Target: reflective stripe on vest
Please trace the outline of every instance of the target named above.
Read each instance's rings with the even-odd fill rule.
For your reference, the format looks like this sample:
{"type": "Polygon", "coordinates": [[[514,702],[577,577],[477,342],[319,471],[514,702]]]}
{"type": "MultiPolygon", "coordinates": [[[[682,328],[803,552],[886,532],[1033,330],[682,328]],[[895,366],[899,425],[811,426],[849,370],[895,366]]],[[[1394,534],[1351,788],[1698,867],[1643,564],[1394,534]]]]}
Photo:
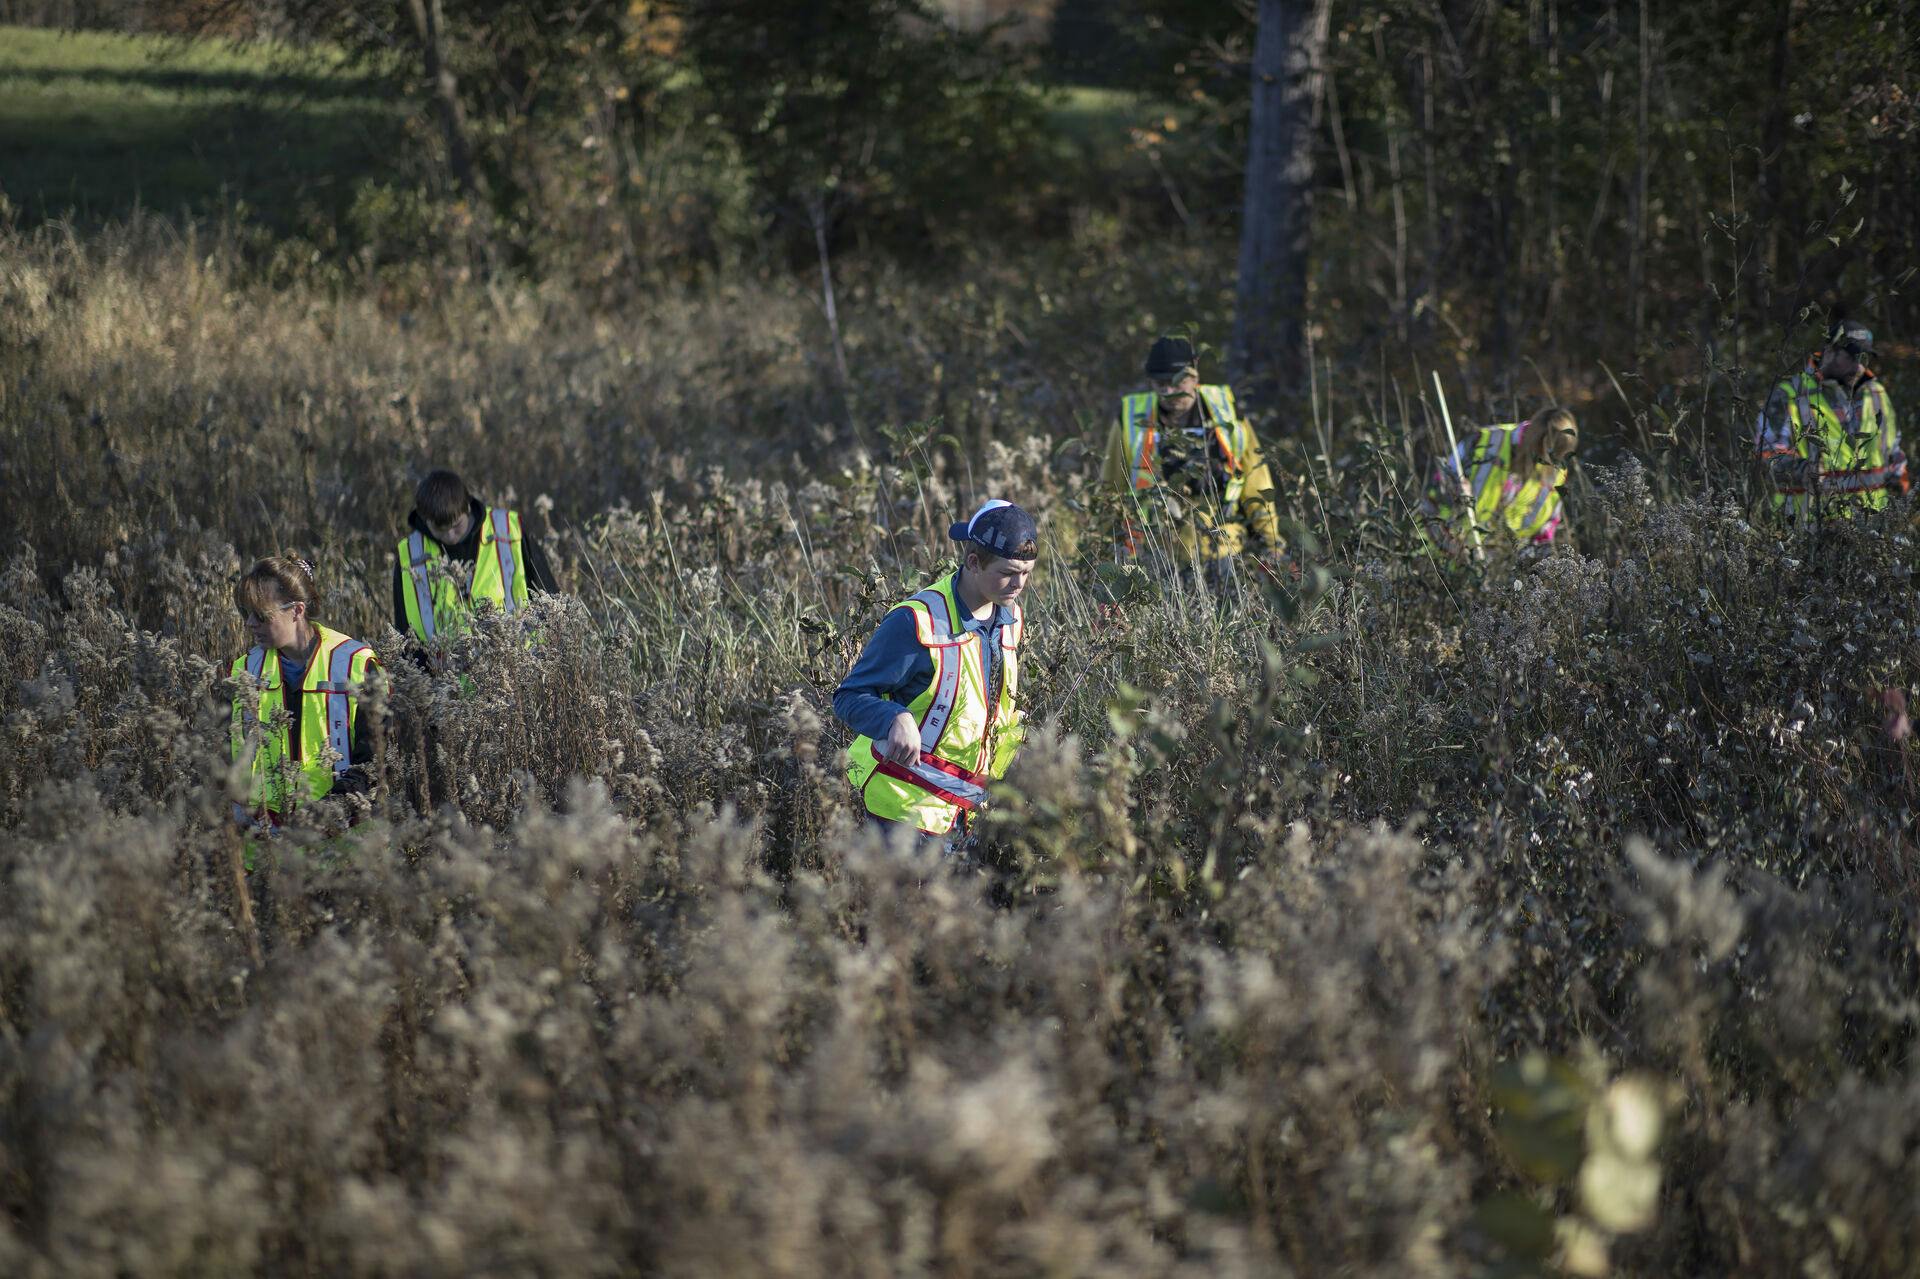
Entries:
{"type": "Polygon", "coordinates": [[[1555,486],[1548,484],[1541,484],[1541,492],[1517,532],[1523,538],[1531,537],[1539,531],[1539,526],[1545,522],[1547,509],[1556,492],[1555,486]]]}
{"type": "MultiPolygon", "coordinates": [[[[267,650],[261,647],[246,650],[246,673],[256,687],[267,667],[267,650]]],[[[240,733],[242,737],[251,736],[259,726],[259,697],[254,697],[252,705],[240,704],[240,733]]],[[[234,806],[234,822],[247,827],[254,818],[247,806],[237,802],[234,806]]],[[[240,745],[237,740],[233,747],[240,745]]]]}
{"type": "MultiPolygon", "coordinates": [[[[1210,429],[1227,462],[1229,478],[1222,497],[1229,507],[1237,502],[1243,487],[1243,457],[1246,451],[1245,424],[1239,420],[1229,387],[1209,384],[1198,387],[1199,398],[1207,409],[1210,429]]],[[[1123,397],[1121,411],[1128,455],[1132,463],[1134,489],[1149,489],[1154,484],[1154,454],[1158,434],[1153,424],[1157,398],[1152,393],[1135,393],[1123,397]]]]}
{"type": "Polygon", "coordinates": [[[1823,491],[1830,491],[1847,493],[1869,491],[1885,487],[1894,474],[1894,468],[1889,466],[1869,469],[1822,473],[1823,491]]]}
{"type": "Polygon", "coordinates": [[[1887,408],[1883,390],[1877,378],[1867,382],[1866,398],[1870,403],[1880,429],[1881,456],[1883,461],[1890,457],[1895,445],[1893,419],[1887,408]]]}
{"type": "Polygon", "coordinates": [[[1815,512],[1822,497],[1850,499],[1833,513],[1881,509],[1888,501],[1887,491],[1903,485],[1904,463],[1895,457],[1897,424],[1883,387],[1870,375],[1861,387],[1857,405],[1843,389],[1841,410],[1837,410],[1824,390],[1813,362],[1782,383],[1791,431],[1791,448],[1779,450],[1774,455],[1797,455],[1813,462],[1820,478],[1815,492],[1796,486],[1780,486],[1775,493],[1775,504],[1797,519],[1815,512]]]}
{"type": "Polygon", "coordinates": [[[514,587],[517,566],[511,543],[510,514],[503,508],[493,508],[489,513],[489,519],[493,532],[493,545],[498,559],[503,596],[501,606],[504,612],[511,614],[517,610],[514,587]]]}
{"type": "Polygon", "coordinates": [[[911,769],[905,768],[884,757],[876,757],[876,773],[911,783],[966,811],[972,811],[985,800],[984,774],[971,773],[923,751],[911,769]]]}
{"type": "Polygon", "coordinates": [[[1127,450],[1133,466],[1133,486],[1137,489],[1150,488],[1153,482],[1152,453],[1155,435],[1152,425],[1155,403],[1154,396],[1146,393],[1136,393],[1125,397],[1122,402],[1122,415],[1125,422],[1127,450]]]}
{"type": "Polygon", "coordinates": [[[1477,517],[1491,513],[1480,511],[1481,500],[1496,466],[1503,471],[1510,470],[1513,439],[1515,431],[1514,426],[1490,427],[1487,432],[1484,459],[1478,467],[1471,482],[1471,497],[1477,517]]]}
{"type": "MultiPolygon", "coordinates": [[[[266,651],[265,647],[254,647],[247,653],[245,669],[249,677],[258,684],[263,678],[263,673],[265,669],[266,651]]],[[[245,731],[251,731],[258,725],[257,698],[251,707],[243,711],[243,723],[245,731]]]]}
{"type": "Polygon", "coordinates": [[[318,625],[319,644],[299,686],[289,688],[279,681],[280,670],[270,649],[254,648],[232,665],[232,678],[252,682],[258,694],[236,689],[232,721],[234,762],[248,761],[251,774],[250,811],[284,812],[290,801],[300,802],[329,794],[336,778],[351,768],[352,732],[359,682],[372,660],[371,648],[363,643],[318,625]],[[292,739],[286,718],[273,718],[294,704],[300,709],[299,738],[292,739]],[[297,776],[291,792],[281,770],[290,765],[297,776]],[[319,697],[321,701],[289,703],[288,698],[319,697]]]}
{"type": "Polygon", "coordinates": [[[337,756],[334,766],[335,775],[344,774],[351,766],[351,696],[356,686],[349,680],[353,661],[361,652],[368,651],[367,645],[354,639],[337,644],[331,653],[327,683],[316,689],[326,694],[328,730],[328,743],[337,756]]]}
{"type": "Polygon", "coordinates": [[[1817,420],[1815,413],[1810,401],[1810,391],[1812,380],[1804,374],[1798,379],[1796,396],[1797,408],[1794,423],[1796,427],[1804,428],[1806,424],[1817,420]]]}
{"type": "Polygon", "coordinates": [[[415,529],[406,541],[409,559],[408,573],[412,580],[415,601],[419,614],[421,626],[429,640],[436,636],[437,630],[428,567],[429,558],[423,534],[415,529]]]}
{"type": "Polygon", "coordinates": [[[1215,436],[1226,458],[1231,478],[1228,485],[1227,502],[1237,501],[1244,441],[1241,437],[1244,426],[1240,421],[1229,388],[1218,385],[1203,385],[1199,389],[1201,399],[1208,409],[1215,436]]]}
{"type": "Polygon", "coordinates": [[[953,616],[944,592],[930,588],[914,595],[911,599],[925,605],[934,643],[943,646],[934,653],[934,695],[923,716],[921,727],[921,748],[923,757],[933,752],[938,745],[951,717],[959,689],[960,664],[947,659],[946,647],[955,644],[955,635],[961,629],[953,616]]]}
{"type": "MultiPolygon", "coordinates": [[[[1817,420],[1810,401],[1809,388],[1810,380],[1804,373],[1793,379],[1793,392],[1789,404],[1790,433],[1793,453],[1817,459],[1821,447],[1806,425],[1817,420]]],[[[1778,499],[1792,517],[1797,520],[1808,514],[1812,499],[1803,489],[1790,494],[1781,494],[1778,499]]]]}

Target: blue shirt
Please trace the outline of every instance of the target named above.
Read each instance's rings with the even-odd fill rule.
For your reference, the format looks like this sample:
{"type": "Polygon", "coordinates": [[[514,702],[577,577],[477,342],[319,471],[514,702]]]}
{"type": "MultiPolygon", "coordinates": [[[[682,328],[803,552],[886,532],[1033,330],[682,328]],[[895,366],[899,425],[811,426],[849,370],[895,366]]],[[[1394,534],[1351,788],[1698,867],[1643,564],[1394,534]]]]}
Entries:
{"type": "MultiPolygon", "coordinates": [[[[835,691],[832,703],[835,715],[860,735],[883,741],[895,717],[932,684],[933,658],[919,641],[912,611],[903,606],[890,611],[870,638],[853,667],[835,691]]],[[[988,696],[996,698],[1001,664],[1001,629],[1013,621],[1012,609],[997,604],[985,621],[963,616],[963,629],[979,635],[988,696]]]]}

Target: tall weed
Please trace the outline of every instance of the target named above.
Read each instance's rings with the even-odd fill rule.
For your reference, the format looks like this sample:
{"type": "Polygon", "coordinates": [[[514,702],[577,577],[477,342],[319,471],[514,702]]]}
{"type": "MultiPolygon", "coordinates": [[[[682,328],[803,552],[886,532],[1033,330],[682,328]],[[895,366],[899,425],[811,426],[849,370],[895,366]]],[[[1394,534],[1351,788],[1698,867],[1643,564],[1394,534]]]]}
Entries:
{"type": "Polygon", "coordinates": [[[1389,431],[1360,422],[1329,458],[1277,440],[1301,568],[1221,609],[1187,587],[1104,571],[1088,473],[1105,417],[1090,371],[1016,359],[998,381],[944,372],[996,348],[953,299],[856,341],[865,374],[856,421],[797,352],[802,298],[713,294],[639,339],[565,322],[558,299],[497,297],[491,309],[391,317],[370,300],[229,295],[201,256],[45,244],[12,260],[4,433],[14,491],[0,627],[0,1258],[9,1273],[1481,1274],[1502,1263],[1641,1273],[1902,1273],[1913,1268],[1914,778],[1904,709],[1919,632],[1907,531],[1895,516],[1791,538],[1724,498],[1660,499],[1638,463],[1594,469],[1576,549],[1459,578],[1399,550],[1389,431]],[[948,515],[993,492],[1019,496],[1049,531],[1026,659],[1035,731],[965,864],[882,844],[853,811],[827,695],[877,618],[932,571],[948,515]],[[379,800],[351,811],[319,804],[281,836],[236,897],[225,670],[241,643],[228,592],[243,561],[286,544],[313,548],[329,621],[373,642],[386,668],[367,705],[382,726],[379,800]],[[413,665],[389,625],[387,566],[412,468],[449,460],[524,506],[570,592],[477,627],[438,674],[413,665]],[[1655,1112],[1655,1212],[1621,1210],[1647,1183],[1607,1124],[1655,1112]]]}

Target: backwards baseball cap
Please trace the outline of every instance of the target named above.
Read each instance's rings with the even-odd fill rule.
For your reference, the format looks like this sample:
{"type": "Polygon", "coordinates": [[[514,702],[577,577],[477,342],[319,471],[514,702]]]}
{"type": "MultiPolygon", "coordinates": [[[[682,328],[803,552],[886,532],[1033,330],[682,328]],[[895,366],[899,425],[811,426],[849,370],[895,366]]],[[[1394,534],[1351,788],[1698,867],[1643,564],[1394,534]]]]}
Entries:
{"type": "Polygon", "coordinates": [[[1197,364],[1197,353],[1193,344],[1189,339],[1179,336],[1162,336],[1154,342],[1146,359],[1144,371],[1148,378],[1171,379],[1197,364]]]}
{"type": "Polygon", "coordinates": [[[972,542],[984,547],[1002,558],[1015,559],[1033,559],[1037,554],[1037,527],[1032,517],[1020,508],[1004,500],[994,499],[983,504],[968,521],[951,524],[948,535],[956,542],[972,542]]]}
{"type": "Polygon", "coordinates": [[[1829,348],[1847,349],[1857,354],[1874,355],[1874,336],[1870,328],[1856,321],[1842,321],[1834,324],[1829,331],[1827,342],[1829,348]]]}

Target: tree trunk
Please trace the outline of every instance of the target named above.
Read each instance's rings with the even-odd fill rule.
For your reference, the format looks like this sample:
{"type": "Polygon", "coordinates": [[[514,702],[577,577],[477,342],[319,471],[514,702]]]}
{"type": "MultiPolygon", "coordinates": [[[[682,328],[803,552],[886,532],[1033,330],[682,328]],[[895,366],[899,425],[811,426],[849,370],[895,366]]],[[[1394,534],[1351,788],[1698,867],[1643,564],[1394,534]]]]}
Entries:
{"type": "MultiPolygon", "coordinates": [[[[1762,261],[1766,269],[1760,283],[1762,306],[1772,310],[1774,285],[1788,268],[1783,259],[1784,184],[1782,178],[1790,105],[1788,95],[1793,23],[1793,0],[1777,0],[1774,21],[1774,41],[1768,88],[1768,105],[1761,128],[1758,215],[1764,241],[1762,261]]],[[[1799,305],[1800,298],[1788,298],[1788,307],[1799,305]]]]}
{"type": "Polygon", "coordinates": [[[1564,140],[1562,125],[1560,30],[1557,0],[1548,0],[1546,14],[1546,33],[1549,86],[1549,116],[1552,135],[1551,158],[1546,199],[1547,247],[1549,281],[1543,313],[1545,322],[1542,326],[1550,336],[1551,350],[1556,368],[1563,345],[1564,327],[1557,322],[1567,274],[1567,265],[1558,202],[1561,183],[1564,140]]]}
{"type": "Polygon", "coordinates": [[[814,237],[821,278],[822,298],[839,385],[846,402],[850,424],[858,431],[858,425],[853,410],[853,389],[837,309],[837,302],[828,241],[828,212],[825,193],[815,190],[808,194],[805,201],[806,212],[814,237]]]}
{"type": "Polygon", "coordinates": [[[448,154],[449,169],[458,189],[474,208],[477,218],[490,214],[489,194],[484,176],[475,168],[456,79],[444,56],[444,18],[441,0],[409,0],[409,11],[422,52],[425,74],[434,97],[448,154]]]}
{"type": "Polygon", "coordinates": [[[1296,385],[1305,368],[1304,316],[1312,217],[1313,153],[1312,119],[1329,27],[1330,0],[1261,0],[1252,73],[1252,109],[1239,263],[1235,330],[1231,348],[1233,373],[1252,402],[1270,404],[1284,391],[1296,385]]]}
{"type": "MultiPolygon", "coordinates": [[[[1424,215],[1426,247],[1422,286],[1413,307],[1417,313],[1423,308],[1426,318],[1418,328],[1429,334],[1434,327],[1433,319],[1441,314],[1440,299],[1446,257],[1440,227],[1440,202],[1437,159],[1440,136],[1436,114],[1432,43],[1430,35],[1422,43],[1418,74],[1421,100],[1421,145],[1424,185],[1424,215]]],[[[1449,239],[1455,233],[1449,228],[1449,239]]]]}
{"type": "Polygon", "coordinates": [[[1636,172],[1630,212],[1631,234],[1628,289],[1631,306],[1631,348],[1638,359],[1645,333],[1649,204],[1650,136],[1649,110],[1652,74],[1652,45],[1648,0],[1639,1],[1636,123],[1636,172]]]}

